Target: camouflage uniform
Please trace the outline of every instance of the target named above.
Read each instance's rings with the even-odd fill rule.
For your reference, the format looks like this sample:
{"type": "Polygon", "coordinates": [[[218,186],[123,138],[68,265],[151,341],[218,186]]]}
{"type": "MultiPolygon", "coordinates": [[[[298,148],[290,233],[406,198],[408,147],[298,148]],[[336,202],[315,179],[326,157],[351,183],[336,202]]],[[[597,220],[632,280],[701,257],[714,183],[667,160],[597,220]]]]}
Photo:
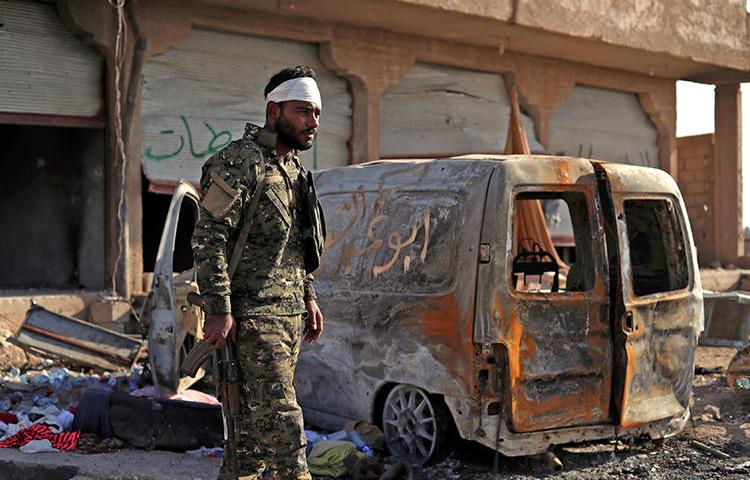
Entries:
{"type": "MultiPolygon", "coordinates": [[[[306,311],[304,301],[315,298],[311,275],[305,272],[302,220],[306,187],[305,171],[294,152],[280,159],[275,152],[276,135],[249,123],[242,138],[235,141],[207,161],[203,168],[201,216],[192,240],[200,292],[209,299],[205,307],[206,314],[233,314],[238,330],[236,349],[242,382],[242,422],[237,454],[240,479],[255,479],[264,468],[281,479],[311,479],[306,462],[302,412],[297,402],[293,378],[300,347],[303,315],[306,311]],[[265,186],[256,209],[251,231],[231,283],[227,269],[246,210],[255,191],[262,155],[265,161],[265,186]]],[[[231,478],[229,465],[222,465],[220,479],[231,478]]]]}

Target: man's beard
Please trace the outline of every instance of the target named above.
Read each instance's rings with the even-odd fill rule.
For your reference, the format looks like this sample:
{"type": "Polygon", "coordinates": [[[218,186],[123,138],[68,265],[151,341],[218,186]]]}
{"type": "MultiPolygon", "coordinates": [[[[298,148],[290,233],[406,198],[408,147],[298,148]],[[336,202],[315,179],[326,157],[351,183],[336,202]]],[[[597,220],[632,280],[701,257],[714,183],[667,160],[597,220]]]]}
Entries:
{"type": "Polygon", "coordinates": [[[276,132],[280,141],[291,149],[298,150],[307,150],[311,148],[313,144],[313,140],[308,143],[300,141],[297,135],[301,133],[305,130],[296,131],[293,125],[285,117],[282,113],[277,120],[275,126],[276,132]]]}

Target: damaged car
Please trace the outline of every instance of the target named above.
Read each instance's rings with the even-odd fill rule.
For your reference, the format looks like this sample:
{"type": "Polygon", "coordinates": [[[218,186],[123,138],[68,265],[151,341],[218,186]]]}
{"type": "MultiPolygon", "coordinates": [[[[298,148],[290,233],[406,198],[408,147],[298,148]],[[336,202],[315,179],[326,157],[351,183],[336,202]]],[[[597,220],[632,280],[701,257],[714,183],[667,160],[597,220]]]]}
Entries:
{"type": "Polygon", "coordinates": [[[441,456],[454,433],[510,456],[538,454],[557,444],[612,438],[635,437],[663,438],[679,432],[688,420],[694,354],[703,323],[703,303],[695,249],[683,200],[674,180],[662,170],[565,157],[472,155],[456,159],[382,161],[318,172],[316,183],[329,227],[323,264],[316,273],[316,287],[326,320],[325,336],[317,343],[303,348],[296,378],[297,390],[307,421],[335,430],[347,419],[365,419],[381,426],[391,450],[420,464],[441,456]],[[549,235],[556,222],[569,225],[568,235],[549,235]],[[556,248],[548,239],[566,237],[556,248]]]}

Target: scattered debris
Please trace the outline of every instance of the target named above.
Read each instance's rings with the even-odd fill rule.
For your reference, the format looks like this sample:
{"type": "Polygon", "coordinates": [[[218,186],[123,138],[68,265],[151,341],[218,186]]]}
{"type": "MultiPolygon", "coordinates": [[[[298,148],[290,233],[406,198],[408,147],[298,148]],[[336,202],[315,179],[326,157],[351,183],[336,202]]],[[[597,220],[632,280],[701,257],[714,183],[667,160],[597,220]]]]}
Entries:
{"type": "Polygon", "coordinates": [[[32,304],[21,327],[11,341],[17,345],[34,353],[42,352],[71,361],[75,364],[101,370],[115,370],[133,367],[144,351],[145,346],[143,342],[84,321],[52,312],[37,304],[32,304]]]}
{"type": "Polygon", "coordinates": [[[32,440],[27,443],[23,445],[19,448],[21,452],[28,453],[60,452],[60,450],[54,447],[49,439],[44,439],[42,440],[32,440]]]}
{"type": "Polygon", "coordinates": [[[710,454],[715,457],[721,459],[730,459],[731,455],[725,453],[704,443],[697,440],[691,440],[690,445],[700,450],[710,454]]]}
{"type": "Polygon", "coordinates": [[[727,382],[732,387],[743,389],[750,389],[750,345],[747,345],[736,353],[729,363],[727,370],[727,382]]]}
{"type": "Polygon", "coordinates": [[[555,454],[550,451],[548,451],[541,454],[533,456],[535,460],[539,461],[543,465],[546,470],[557,472],[563,470],[563,464],[555,454]]]}
{"type": "Polygon", "coordinates": [[[109,453],[118,451],[124,448],[125,446],[124,442],[114,437],[108,438],[102,438],[95,434],[82,432],[76,450],[77,453],[91,454],[102,453],[109,453]]]}
{"type": "Polygon", "coordinates": [[[387,468],[387,469],[380,478],[380,480],[412,480],[414,475],[412,467],[407,463],[403,462],[399,462],[394,464],[387,468]]]}
{"type": "Polygon", "coordinates": [[[704,408],[707,414],[702,416],[702,420],[707,421],[715,421],[722,422],[722,417],[720,408],[714,405],[708,405],[704,408]]]}
{"type": "Polygon", "coordinates": [[[703,290],[705,327],[699,341],[700,345],[709,346],[742,348],[748,344],[748,336],[750,332],[750,293],[739,291],[715,292],[703,290]]]}
{"type": "Polygon", "coordinates": [[[718,374],[722,372],[722,367],[710,367],[696,366],[695,369],[695,374],[698,375],[707,375],[718,374]]]}
{"type": "Polygon", "coordinates": [[[224,450],[222,447],[218,447],[208,448],[202,446],[198,449],[186,451],[185,454],[192,457],[202,457],[223,458],[224,450]]]}
{"type": "MultiPolygon", "coordinates": [[[[378,427],[363,421],[350,421],[345,424],[345,429],[331,433],[321,433],[311,430],[305,430],[307,445],[308,464],[313,475],[337,478],[350,478],[354,480],[374,480],[381,479],[387,469],[384,461],[385,445],[383,433],[378,427]]],[[[389,478],[401,478],[394,469],[389,478]]]]}

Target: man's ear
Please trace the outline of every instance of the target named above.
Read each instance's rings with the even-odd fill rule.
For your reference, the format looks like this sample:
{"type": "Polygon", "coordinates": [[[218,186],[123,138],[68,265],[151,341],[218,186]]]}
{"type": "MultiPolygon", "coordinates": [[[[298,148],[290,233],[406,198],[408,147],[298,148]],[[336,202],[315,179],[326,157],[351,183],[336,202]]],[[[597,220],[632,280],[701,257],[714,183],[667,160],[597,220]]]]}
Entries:
{"type": "Polygon", "coordinates": [[[274,124],[276,120],[280,117],[281,113],[281,109],[278,103],[273,101],[269,101],[266,105],[266,122],[270,125],[274,124]]]}

